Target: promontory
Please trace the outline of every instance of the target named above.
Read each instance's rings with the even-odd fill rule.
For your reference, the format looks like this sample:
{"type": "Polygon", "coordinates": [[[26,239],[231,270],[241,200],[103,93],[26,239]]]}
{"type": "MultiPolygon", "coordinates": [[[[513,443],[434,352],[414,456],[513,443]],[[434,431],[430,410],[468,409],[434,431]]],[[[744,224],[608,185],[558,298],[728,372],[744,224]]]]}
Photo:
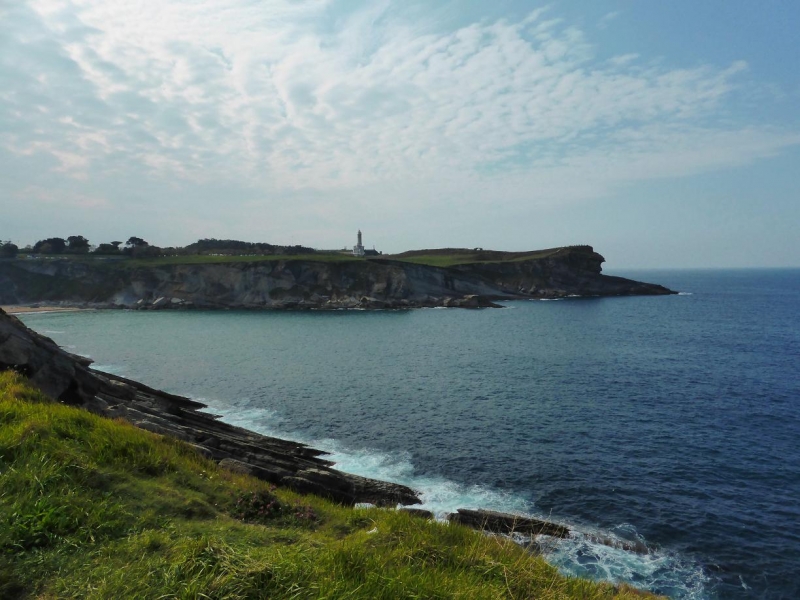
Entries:
{"type": "Polygon", "coordinates": [[[106,308],[160,309],[165,308],[316,309],[446,307],[475,308],[494,305],[493,301],[605,296],[662,295],[675,293],[665,287],[602,274],[603,257],[590,246],[573,246],[526,252],[505,252],[476,249],[450,249],[422,250],[365,258],[329,253],[249,256],[205,255],[145,258],[81,256],[31,256],[0,260],[0,305],[36,304],[106,308]]]}

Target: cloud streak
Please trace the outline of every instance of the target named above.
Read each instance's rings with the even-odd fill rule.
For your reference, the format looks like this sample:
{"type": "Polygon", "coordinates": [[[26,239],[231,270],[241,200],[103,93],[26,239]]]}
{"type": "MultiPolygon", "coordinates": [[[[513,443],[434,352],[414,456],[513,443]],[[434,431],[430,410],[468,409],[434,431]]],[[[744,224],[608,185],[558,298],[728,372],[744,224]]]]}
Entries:
{"type": "MultiPolygon", "coordinates": [[[[435,22],[406,21],[397,5],[388,1],[345,12],[333,0],[207,0],[189,3],[164,0],[112,3],[96,0],[28,0],[4,9],[0,43],[0,152],[51,173],[53,186],[68,180],[74,197],[115,199],[112,181],[149,182],[166,197],[209,184],[230,184],[229,205],[249,206],[260,197],[275,211],[293,210],[278,204],[302,195],[312,211],[360,190],[383,194],[387,205],[412,207],[421,190],[437,190],[426,197],[457,195],[476,207],[501,196],[511,212],[530,203],[600,198],[626,183],[661,177],[676,177],[749,163],[800,143],[797,133],[749,123],[728,111],[726,103],[747,75],[748,65],[668,67],[631,53],[601,61],[587,34],[541,10],[521,20],[480,21],[451,30],[435,22]]],[[[32,182],[19,181],[17,193],[32,182]]]]}

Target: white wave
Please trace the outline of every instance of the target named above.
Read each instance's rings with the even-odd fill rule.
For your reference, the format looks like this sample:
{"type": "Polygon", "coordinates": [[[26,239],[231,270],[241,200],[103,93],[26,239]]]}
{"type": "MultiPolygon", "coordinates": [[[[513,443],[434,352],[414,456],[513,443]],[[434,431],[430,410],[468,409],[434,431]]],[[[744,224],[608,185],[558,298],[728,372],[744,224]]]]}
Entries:
{"type": "MultiPolygon", "coordinates": [[[[208,405],[210,411],[220,415],[224,421],[267,435],[301,442],[328,453],[336,468],[348,473],[407,485],[420,493],[421,508],[432,511],[440,521],[459,508],[481,508],[525,515],[556,521],[553,516],[538,513],[532,503],[518,494],[476,484],[467,486],[442,477],[416,474],[410,452],[392,454],[371,449],[352,449],[333,439],[313,439],[288,431],[280,426],[286,422],[275,412],[267,409],[238,407],[230,403],[199,398],[195,399],[208,405]]],[[[675,598],[698,600],[708,597],[705,590],[708,579],[700,565],[664,551],[650,551],[640,554],[624,549],[625,545],[633,543],[644,546],[644,540],[632,525],[622,525],[611,531],[566,523],[574,533],[564,540],[540,536],[536,540],[542,550],[544,558],[566,575],[629,584],[675,598]]],[[[526,545],[531,539],[520,535],[517,541],[526,545]]]]}
{"type": "Polygon", "coordinates": [[[126,367],[118,365],[108,364],[92,364],[92,369],[98,371],[104,372],[109,374],[123,376],[127,371],[126,367]]]}
{"type": "Polygon", "coordinates": [[[625,525],[629,532],[633,530],[634,535],[617,536],[614,532],[581,526],[577,528],[573,527],[571,536],[562,540],[546,537],[541,545],[544,558],[559,569],[564,575],[620,583],[624,582],[668,597],[689,600],[700,600],[709,597],[705,589],[710,580],[699,564],[662,550],[651,550],[639,553],[623,548],[633,540],[643,545],[644,540],[631,525],[625,525]]]}
{"type": "Polygon", "coordinates": [[[744,590],[748,590],[751,589],[750,586],[747,585],[743,579],[743,578],[740,574],[739,579],[741,586],[744,590]]]}
{"type": "Polygon", "coordinates": [[[291,440],[302,443],[308,443],[307,441],[278,430],[277,426],[285,421],[274,411],[264,408],[246,408],[233,404],[219,401],[219,400],[193,396],[189,394],[181,394],[208,406],[208,411],[221,416],[223,421],[236,426],[245,428],[268,436],[291,440]]]}
{"type": "Polygon", "coordinates": [[[479,485],[463,485],[441,477],[416,475],[410,453],[389,454],[369,449],[353,450],[332,439],[318,439],[307,442],[312,446],[329,453],[329,459],[335,463],[336,468],[345,472],[372,478],[391,481],[409,486],[419,492],[422,503],[419,507],[432,511],[439,519],[443,519],[447,513],[453,512],[458,508],[484,508],[488,507],[506,512],[515,512],[526,513],[532,511],[532,505],[520,497],[513,494],[479,485]]]}
{"type": "Polygon", "coordinates": [[[694,294],[691,292],[678,292],[677,296],[690,296],[694,294]]]}
{"type": "Polygon", "coordinates": [[[689,563],[667,553],[657,552],[641,555],[589,541],[585,538],[573,537],[545,546],[544,557],[558,568],[565,575],[609,581],[619,583],[623,582],[673,598],[699,600],[707,597],[705,586],[709,580],[699,565],[689,563]]]}

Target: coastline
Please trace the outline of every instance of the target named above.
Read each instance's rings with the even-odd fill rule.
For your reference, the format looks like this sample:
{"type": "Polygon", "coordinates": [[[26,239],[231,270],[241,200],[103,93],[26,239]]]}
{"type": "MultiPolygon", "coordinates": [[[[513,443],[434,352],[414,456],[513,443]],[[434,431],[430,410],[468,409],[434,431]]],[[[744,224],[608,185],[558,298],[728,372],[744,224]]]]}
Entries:
{"type": "Polygon", "coordinates": [[[498,259],[493,262],[465,262],[461,255],[446,256],[445,266],[437,266],[437,261],[417,257],[417,261],[384,259],[361,261],[282,260],[253,262],[245,260],[220,264],[209,261],[174,263],[157,260],[120,262],[112,264],[65,259],[4,261],[0,266],[0,302],[19,314],[17,307],[34,305],[43,311],[52,308],[193,309],[264,309],[287,310],[398,309],[437,307],[480,308],[499,307],[496,301],[643,295],[667,295],[676,293],[665,287],[602,274],[603,257],[587,246],[562,248],[520,258],[514,253],[469,257],[476,260],[487,258],[498,259]]]}
{"type": "Polygon", "coordinates": [[[0,310],[10,315],[23,314],[51,313],[60,312],[73,312],[92,311],[98,309],[92,308],[68,307],[60,306],[18,305],[0,305],[0,310]]]}
{"type": "MultiPolygon", "coordinates": [[[[29,377],[31,382],[53,398],[104,417],[120,418],[139,428],[187,442],[201,454],[236,472],[248,474],[273,484],[285,486],[299,493],[310,493],[350,506],[365,503],[384,508],[407,507],[422,503],[419,491],[401,483],[367,477],[338,470],[329,458],[330,452],[312,447],[303,442],[274,437],[228,422],[220,415],[207,412],[208,406],[202,402],[156,389],[138,381],[89,368],[92,361],[66,352],[48,338],[36,333],[13,316],[4,316],[5,307],[0,307],[0,332],[16,338],[16,343],[9,345],[0,343],[0,362],[29,377]]],[[[509,534],[527,531],[528,536],[543,535],[558,538],[574,537],[640,555],[651,552],[645,545],[605,536],[588,534],[562,524],[540,519],[533,515],[497,512],[480,507],[461,508],[438,515],[440,520],[458,523],[474,529],[509,534]]],[[[29,306],[25,312],[71,312],[95,310],[29,306]]],[[[434,512],[416,509],[416,513],[434,519],[434,512]]]]}

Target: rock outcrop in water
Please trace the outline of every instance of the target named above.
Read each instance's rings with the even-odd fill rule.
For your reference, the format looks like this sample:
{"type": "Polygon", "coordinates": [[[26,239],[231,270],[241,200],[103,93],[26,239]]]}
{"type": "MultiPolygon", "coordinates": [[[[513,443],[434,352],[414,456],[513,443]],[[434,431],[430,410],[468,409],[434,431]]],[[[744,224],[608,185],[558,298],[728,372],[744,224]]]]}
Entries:
{"type": "Polygon", "coordinates": [[[333,309],[346,308],[382,309],[439,306],[474,308],[493,306],[493,299],[547,299],[577,296],[660,295],[674,293],[662,286],[602,275],[601,266],[604,259],[588,245],[528,253],[479,252],[470,254],[447,268],[413,262],[420,253],[443,251],[421,251],[392,258],[361,260],[288,259],[258,260],[242,257],[241,262],[184,264],[98,259],[44,259],[0,261],[0,304],[22,304],[41,303],[86,306],[157,309],[194,307],[205,308],[333,309]]]}
{"type": "Polygon", "coordinates": [[[248,473],[265,480],[292,488],[303,493],[313,493],[346,504],[367,502],[380,506],[390,506],[416,504],[420,501],[415,491],[405,486],[347,474],[333,469],[331,462],[320,458],[323,452],[302,444],[265,436],[221,422],[214,416],[199,411],[206,406],[183,397],[156,390],[135,381],[92,370],[90,360],[67,353],[49,339],[29,329],[17,319],[0,310],[0,370],[13,369],[21,373],[51,397],[65,403],[82,407],[106,417],[121,418],[143,429],[181,439],[194,446],[198,451],[229,469],[248,473]]]}

